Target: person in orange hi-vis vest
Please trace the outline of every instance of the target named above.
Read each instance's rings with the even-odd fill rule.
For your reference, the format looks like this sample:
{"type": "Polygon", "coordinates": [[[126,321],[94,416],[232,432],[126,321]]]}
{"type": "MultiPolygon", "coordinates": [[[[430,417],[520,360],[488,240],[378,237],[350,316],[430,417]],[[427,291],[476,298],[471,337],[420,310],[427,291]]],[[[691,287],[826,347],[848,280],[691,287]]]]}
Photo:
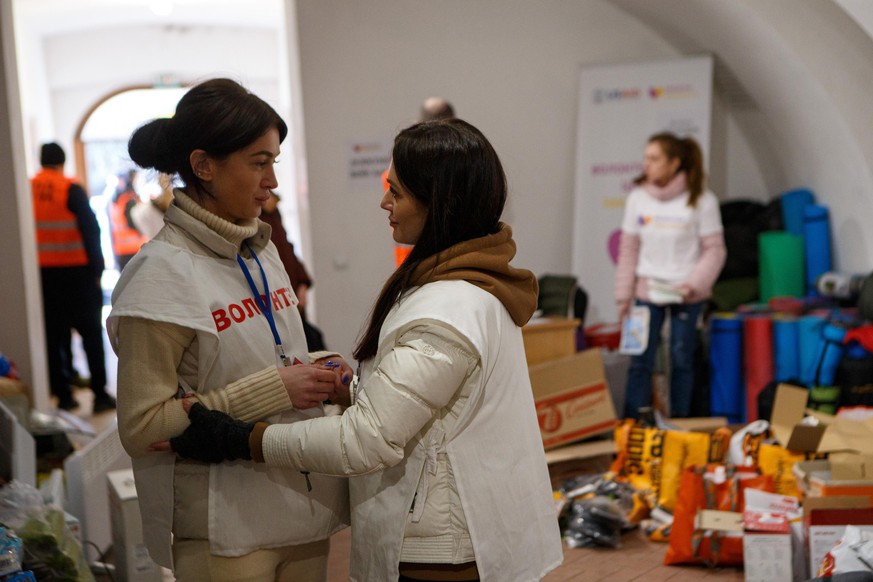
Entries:
{"type": "Polygon", "coordinates": [[[64,150],[57,143],[48,143],[41,146],[40,161],[42,168],[31,180],[38,259],[41,275],[47,353],[51,392],[57,397],[59,409],[72,410],[79,406],[70,388],[69,339],[73,328],[81,335],[91,375],[91,388],[94,393],[93,412],[115,409],[115,399],[106,392],[106,374],[101,313],[103,301],[100,279],[104,266],[99,227],[85,190],[71,178],[64,175],[63,168],[66,158],[64,150]]]}
{"type": "MultiPolygon", "coordinates": [[[[454,118],[456,114],[452,105],[448,100],[441,97],[427,97],[421,104],[420,113],[420,121],[429,121],[454,118]]],[[[394,248],[395,266],[399,267],[411,252],[413,246],[395,243],[394,248]]],[[[388,191],[389,187],[388,177],[390,166],[384,170],[381,176],[383,188],[383,192],[388,191]]]]}
{"type": "Polygon", "coordinates": [[[131,216],[132,209],[141,203],[139,197],[134,188],[133,183],[136,174],[136,170],[130,170],[126,177],[120,178],[120,184],[110,208],[110,222],[113,251],[119,271],[123,270],[124,267],[148,239],[137,229],[131,216]]]}

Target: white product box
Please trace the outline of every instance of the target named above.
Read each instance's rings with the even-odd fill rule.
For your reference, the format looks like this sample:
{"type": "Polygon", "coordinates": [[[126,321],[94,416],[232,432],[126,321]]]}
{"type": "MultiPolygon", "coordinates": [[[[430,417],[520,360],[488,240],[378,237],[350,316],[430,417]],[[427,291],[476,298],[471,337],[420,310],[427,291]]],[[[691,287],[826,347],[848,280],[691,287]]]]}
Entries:
{"type": "Polygon", "coordinates": [[[107,473],[108,486],[110,502],[110,518],[116,570],[116,580],[123,582],[161,582],[163,577],[162,568],[151,559],[143,541],[142,522],[132,470],[126,469],[107,473]]]}
{"type": "Polygon", "coordinates": [[[790,533],[756,533],[746,532],[743,537],[744,563],[745,582],[792,582],[792,542],[790,533]]]}

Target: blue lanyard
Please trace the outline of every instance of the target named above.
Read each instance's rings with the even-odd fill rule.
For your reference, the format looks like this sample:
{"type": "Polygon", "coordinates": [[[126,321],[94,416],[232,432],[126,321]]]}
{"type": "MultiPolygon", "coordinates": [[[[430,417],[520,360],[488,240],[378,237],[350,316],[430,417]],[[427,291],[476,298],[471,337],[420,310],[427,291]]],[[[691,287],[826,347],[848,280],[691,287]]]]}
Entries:
{"type": "Polygon", "coordinates": [[[245,244],[261,271],[264,288],[264,295],[262,296],[258,291],[248,268],[243,258],[237,253],[237,260],[247,280],[255,300],[266,318],[269,324],[275,343],[279,350],[279,354],[283,361],[287,360],[275,322],[274,316],[271,309],[271,301],[269,288],[265,272],[256,254],[247,241],[245,244]]]}

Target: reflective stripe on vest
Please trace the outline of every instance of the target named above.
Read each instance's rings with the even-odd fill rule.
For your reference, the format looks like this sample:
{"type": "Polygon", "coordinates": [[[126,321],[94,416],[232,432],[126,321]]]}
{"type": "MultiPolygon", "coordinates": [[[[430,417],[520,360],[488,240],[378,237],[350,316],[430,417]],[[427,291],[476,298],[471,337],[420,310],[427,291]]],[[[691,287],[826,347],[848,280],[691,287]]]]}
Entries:
{"type": "Polygon", "coordinates": [[[88,266],[88,258],[76,215],[68,209],[69,188],[74,182],[59,171],[44,169],[31,180],[39,266],[43,267],[88,266]]]}
{"type": "Polygon", "coordinates": [[[116,256],[125,256],[135,254],[148,239],[142,235],[135,229],[129,226],[125,213],[125,209],[128,203],[132,200],[136,200],[135,194],[129,192],[125,192],[118,196],[118,200],[111,205],[110,212],[111,234],[113,247],[113,251],[116,256]]]}

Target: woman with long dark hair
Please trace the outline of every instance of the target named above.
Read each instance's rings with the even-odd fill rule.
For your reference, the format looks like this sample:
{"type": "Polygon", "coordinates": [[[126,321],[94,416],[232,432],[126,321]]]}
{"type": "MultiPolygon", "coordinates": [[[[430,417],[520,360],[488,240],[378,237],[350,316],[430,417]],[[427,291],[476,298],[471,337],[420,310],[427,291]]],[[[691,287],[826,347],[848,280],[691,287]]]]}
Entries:
{"type": "Polygon", "coordinates": [[[400,132],[394,143],[388,190],[382,199],[396,242],[415,245],[410,254],[384,285],[354,355],[362,363],[351,406],[341,416],[285,425],[239,423],[197,404],[190,408],[192,427],[166,445],[184,457],[209,458],[221,451],[237,450],[267,464],[331,475],[349,475],[353,523],[351,567],[352,580],[538,580],[562,561],[562,551],[520,329],[536,310],[537,286],[533,273],[509,266],[516,249],[509,226],[500,222],[507,194],[505,175],[496,152],[478,129],[459,119],[418,123],[400,132]]]}

